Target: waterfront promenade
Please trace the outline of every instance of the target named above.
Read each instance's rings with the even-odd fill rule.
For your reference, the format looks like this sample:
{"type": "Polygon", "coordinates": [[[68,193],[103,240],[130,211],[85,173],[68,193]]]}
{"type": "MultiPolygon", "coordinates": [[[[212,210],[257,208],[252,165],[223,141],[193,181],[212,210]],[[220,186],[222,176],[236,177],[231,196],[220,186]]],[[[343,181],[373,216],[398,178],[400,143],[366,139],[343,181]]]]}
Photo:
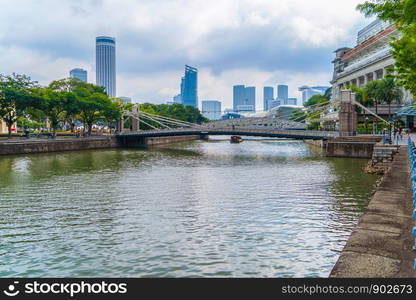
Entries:
{"type": "Polygon", "coordinates": [[[413,225],[411,187],[409,172],[409,164],[406,146],[401,146],[393,161],[391,168],[385,175],[368,205],[367,211],[361,217],[359,223],[351,235],[336,264],[331,273],[330,277],[416,277],[413,267],[414,254],[412,250],[413,240],[411,233],[413,225]]]}

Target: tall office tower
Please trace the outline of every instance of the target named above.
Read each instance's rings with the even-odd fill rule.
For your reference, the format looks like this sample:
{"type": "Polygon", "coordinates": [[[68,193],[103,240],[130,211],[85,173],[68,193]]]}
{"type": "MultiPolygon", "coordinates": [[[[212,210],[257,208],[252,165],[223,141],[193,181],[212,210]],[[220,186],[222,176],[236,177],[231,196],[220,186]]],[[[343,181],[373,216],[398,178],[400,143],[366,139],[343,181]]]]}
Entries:
{"type": "Polygon", "coordinates": [[[212,100],[205,100],[207,101],[202,101],[202,115],[210,120],[219,120],[221,117],[221,103],[220,101],[212,100]]]}
{"type": "Polygon", "coordinates": [[[79,68],[75,68],[70,71],[70,78],[75,78],[80,80],[84,82],[87,82],[87,71],[83,69],[79,68]]]}
{"type": "Polygon", "coordinates": [[[281,105],[289,104],[287,103],[288,99],[288,86],[286,85],[278,85],[277,88],[277,98],[281,100],[281,105]]]}
{"type": "Polygon", "coordinates": [[[198,71],[196,68],[186,65],[185,66],[185,75],[182,79],[181,86],[181,96],[182,104],[185,106],[192,106],[196,108],[198,108],[198,98],[197,87],[198,89],[197,78],[198,71]]]}
{"type": "Polygon", "coordinates": [[[252,107],[251,111],[256,111],[256,96],[255,87],[246,87],[245,90],[245,101],[247,102],[244,104],[252,107]]]}
{"type": "Polygon", "coordinates": [[[269,100],[274,100],[274,88],[272,87],[264,87],[263,92],[263,109],[264,111],[268,111],[269,109],[269,105],[268,107],[269,100]]]}
{"type": "Polygon", "coordinates": [[[106,93],[111,97],[116,97],[116,61],[115,38],[104,36],[100,36],[96,38],[96,84],[105,88],[106,93]]]}
{"type": "Polygon", "coordinates": [[[237,112],[239,106],[244,105],[245,97],[245,86],[243,85],[237,85],[233,86],[233,106],[234,112],[237,112]]]}

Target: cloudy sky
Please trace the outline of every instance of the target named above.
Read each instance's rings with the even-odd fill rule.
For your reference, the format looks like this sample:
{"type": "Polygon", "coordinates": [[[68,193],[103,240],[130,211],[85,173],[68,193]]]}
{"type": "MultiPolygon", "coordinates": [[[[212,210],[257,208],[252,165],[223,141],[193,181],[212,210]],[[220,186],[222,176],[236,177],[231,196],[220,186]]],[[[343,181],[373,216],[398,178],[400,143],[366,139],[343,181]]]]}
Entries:
{"type": "Polygon", "coordinates": [[[117,44],[117,96],[129,96],[139,102],[163,103],[179,92],[179,86],[185,63],[199,68],[199,100],[216,99],[223,102],[223,108],[232,106],[232,85],[244,84],[257,87],[257,107],[262,108],[262,86],[289,84],[289,96],[300,98],[297,87],[301,85],[328,85],[332,74],[333,51],[342,46],[354,46],[357,30],[370,22],[354,9],[361,0],[164,0],[0,0],[0,73],[6,74],[14,72],[27,74],[44,85],[52,80],[67,77],[70,69],[77,67],[86,68],[90,82],[95,82],[95,37],[99,35],[116,36],[117,44]]]}

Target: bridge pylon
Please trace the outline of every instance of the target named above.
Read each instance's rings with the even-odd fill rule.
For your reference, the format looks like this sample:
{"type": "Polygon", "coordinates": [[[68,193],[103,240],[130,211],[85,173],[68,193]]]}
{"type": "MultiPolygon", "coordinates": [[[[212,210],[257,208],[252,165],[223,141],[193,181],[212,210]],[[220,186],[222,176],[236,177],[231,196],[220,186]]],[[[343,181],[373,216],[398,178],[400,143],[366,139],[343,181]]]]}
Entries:
{"type": "Polygon", "coordinates": [[[133,108],[132,113],[133,111],[133,115],[137,116],[133,118],[131,118],[132,123],[131,130],[133,132],[138,132],[140,127],[139,126],[139,109],[138,105],[134,105],[133,108]]]}
{"type": "Polygon", "coordinates": [[[341,96],[339,116],[339,136],[352,136],[356,135],[357,129],[357,115],[355,101],[355,94],[350,90],[341,90],[340,94],[341,96]]]}

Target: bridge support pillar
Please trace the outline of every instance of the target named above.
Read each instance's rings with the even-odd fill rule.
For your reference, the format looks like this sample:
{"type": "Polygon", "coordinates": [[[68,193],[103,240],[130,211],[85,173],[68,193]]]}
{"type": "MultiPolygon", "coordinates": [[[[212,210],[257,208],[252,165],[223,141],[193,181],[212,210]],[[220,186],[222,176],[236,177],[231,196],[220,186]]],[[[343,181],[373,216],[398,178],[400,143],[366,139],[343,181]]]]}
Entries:
{"type": "Polygon", "coordinates": [[[133,106],[133,115],[137,118],[132,118],[132,126],[131,131],[134,132],[138,132],[139,130],[139,109],[137,105],[133,106]]]}
{"type": "Polygon", "coordinates": [[[356,135],[357,127],[357,113],[355,109],[355,94],[350,90],[341,90],[340,94],[341,98],[341,107],[339,113],[339,130],[340,136],[352,136],[356,135]]]}
{"type": "Polygon", "coordinates": [[[124,129],[124,118],[123,116],[117,121],[116,128],[116,132],[118,133],[122,133],[124,129]]]}

